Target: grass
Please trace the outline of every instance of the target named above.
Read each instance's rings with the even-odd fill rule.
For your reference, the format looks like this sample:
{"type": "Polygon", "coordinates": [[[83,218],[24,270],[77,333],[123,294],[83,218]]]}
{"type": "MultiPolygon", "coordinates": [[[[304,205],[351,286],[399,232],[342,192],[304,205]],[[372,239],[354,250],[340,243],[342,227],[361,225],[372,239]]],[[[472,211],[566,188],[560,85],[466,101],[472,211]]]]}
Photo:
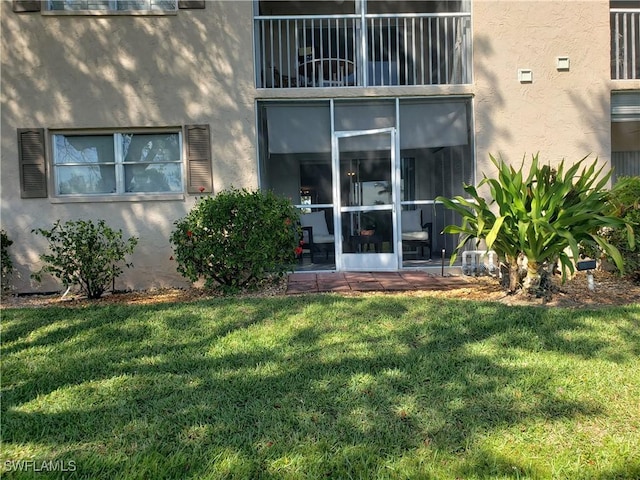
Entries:
{"type": "Polygon", "coordinates": [[[52,470],[45,478],[159,479],[163,478],[392,479],[640,479],[640,304],[587,311],[522,307],[397,295],[349,297],[318,295],[311,296],[213,300],[148,306],[105,305],[92,307],[2,310],[2,445],[0,460],[5,478],[43,478],[42,469],[52,470]]]}

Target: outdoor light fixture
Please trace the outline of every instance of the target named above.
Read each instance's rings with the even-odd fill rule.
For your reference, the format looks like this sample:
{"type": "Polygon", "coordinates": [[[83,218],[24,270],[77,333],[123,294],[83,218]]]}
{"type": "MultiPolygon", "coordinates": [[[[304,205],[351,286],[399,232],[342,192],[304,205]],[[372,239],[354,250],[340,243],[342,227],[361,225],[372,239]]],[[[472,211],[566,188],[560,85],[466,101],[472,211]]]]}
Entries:
{"type": "Polygon", "coordinates": [[[532,83],[533,81],[533,73],[531,69],[518,69],[518,80],[522,83],[532,83]]]}
{"type": "Polygon", "coordinates": [[[558,56],[556,60],[556,66],[557,70],[562,71],[568,71],[570,68],[570,60],[568,56],[558,56]]]}
{"type": "Polygon", "coordinates": [[[587,271],[587,285],[589,290],[593,291],[595,288],[593,275],[592,270],[596,268],[596,260],[585,260],[576,262],[576,267],[578,271],[587,271]]]}

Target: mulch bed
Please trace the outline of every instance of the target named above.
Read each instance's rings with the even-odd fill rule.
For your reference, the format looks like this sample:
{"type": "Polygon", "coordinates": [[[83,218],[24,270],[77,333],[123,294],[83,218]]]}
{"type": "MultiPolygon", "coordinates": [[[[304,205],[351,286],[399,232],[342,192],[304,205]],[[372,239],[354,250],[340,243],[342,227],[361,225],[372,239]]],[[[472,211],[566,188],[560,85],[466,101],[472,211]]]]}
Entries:
{"type": "MultiPolygon", "coordinates": [[[[414,290],[399,292],[352,292],[343,294],[351,296],[399,294],[420,297],[454,298],[481,301],[493,301],[511,305],[526,305],[574,308],[592,308],[640,303],[640,285],[606,272],[598,271],[594,273],[595,287],[594,291],[588,290],[586,274],[581,271],[565,284],[561,284],[559,278],[554,279],[558,290],[549,301],[523,294],[507,295],[500,285],[497,279],[489,277],[479,277],[472,279],[464,286],[441,291],[423,290],[414,290]]],[[[63,306],[72,307],[95,305],[124,304],[137,305],[182,302],[220,297],[220,294],[198,288],[187,289],[163,289],[106,294],[98,300],[90,300],[77,295],[68,295],[63,299],[61,294],[43,295],[6,296],[2,298],[0,308],[63,306]]],[[[239,298],[282,296],[286,295],[286,280],[258,291],[236,295],[239,298]]]]}

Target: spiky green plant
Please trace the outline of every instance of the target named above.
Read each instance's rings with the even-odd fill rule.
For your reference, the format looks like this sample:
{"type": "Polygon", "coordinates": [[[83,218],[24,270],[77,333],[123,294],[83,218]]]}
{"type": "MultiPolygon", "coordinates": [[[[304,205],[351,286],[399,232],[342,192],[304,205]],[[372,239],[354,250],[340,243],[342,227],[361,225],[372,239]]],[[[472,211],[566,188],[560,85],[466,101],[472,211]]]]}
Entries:
{"type": "MultiPolygon", "coordinates": [[[[622,177],[618,178],[616,183],[610,193],[609,199],[616,216],[623,218],[630,224],[633,229],[634,235],[640,235],[640,176],[628,177],[622,177]]],[[[637,244],[634,246],[630,245],[625,229],[618,229],[604,229],[601,233],[607,240],[610,243],[618,248],[625,262],[625,271],[621,273],[636,282],[640,284],[640,248],[637,244]]]]}
{"type": "Polygon", "coordinates": [[[523,286],[528,290],[547,295],[548,291],[541,292],[540,287],[548,284],[544,281],[554,266],[560,263],[563,282],[569,272],[574,273],[574,261],[579,255],[578,244],[585,240],[596,242],[613,260],[620,270],[624,268],[622,257],[618,249],[606,241],[598,232],[603,227],[626,228],[633,246],[633,231],[627,223],[614,215],[608,203],[606,186],[611,175],[610,171],[603,175],[603,166],[598,167],[598,158],[589,166],[582,166],[587,156],[565,170],[564,159],[556,169],[546,165],[540,166],[537,153],[532,158],[528,174],[523,173],[524,160],[518,171],[503,160],[489,156],[498,170],[498,177],[490,178],[485,175],[477,187],[464,184],[464,190],[469,198],[458,196],[452,199],[437,197],[445,206],[462,216],[462,225],[450,225],[443,229],[445,233],[460,234],[460,241],[451,258],[453,264],[458,253],[469,240],[485,241],[487,248],[495,250],[509,267],[509,291],[514,292],[519,288],[518,261],[522,256],[527,258],[527,274],[523,286]],[[489,188],[491,199],[488,203],[477,191],[485,185],[489,188]]]}

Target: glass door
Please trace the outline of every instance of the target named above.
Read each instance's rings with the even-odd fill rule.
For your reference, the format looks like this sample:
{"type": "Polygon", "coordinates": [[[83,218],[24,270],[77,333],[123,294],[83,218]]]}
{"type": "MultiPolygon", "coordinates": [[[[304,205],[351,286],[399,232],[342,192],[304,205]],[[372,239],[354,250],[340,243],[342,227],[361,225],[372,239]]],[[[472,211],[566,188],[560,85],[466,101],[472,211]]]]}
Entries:
{"type": "Polygon", "coordinates": [[[398,270],[398,242],[396,212],[395,205],[399,204],[399,193],[396,187],[399,182],[399,172],[396,165],[396,128],[381,128],[383,129],[352,131],[338,131],[334,133],[334,191],[339,205],[335,218],[335,231],[342,234],[336,236],[337,266],[339,270],[349,271],[398,270]]]}

